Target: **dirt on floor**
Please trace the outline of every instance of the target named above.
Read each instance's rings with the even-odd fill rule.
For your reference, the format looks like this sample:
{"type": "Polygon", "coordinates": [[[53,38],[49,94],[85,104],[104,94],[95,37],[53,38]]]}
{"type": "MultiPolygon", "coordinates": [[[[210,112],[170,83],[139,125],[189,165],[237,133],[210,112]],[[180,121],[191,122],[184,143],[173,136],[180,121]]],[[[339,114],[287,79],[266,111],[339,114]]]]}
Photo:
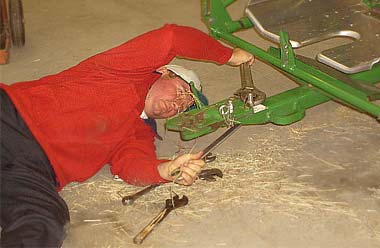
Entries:
{"type": "MultiPolygon", "coordinates": [[[[107,166],[90,180],[80,184],[72,183],[60,193],[69,206],[71,217],[70,229],[63,248],[98,247],[194,247],[207,248],[218,247],[248,248],[252,247],[269,248],[340,247],[371,248],[380,247],[380,124],[373,118],[340,104],[331,101],[308,110],[304,119],[291,125],[281,126],[270,124],[243,127],[214,151],[218,158],[206,168],[219,168],[225,175],[214,182],[197,181],[191,188],[171,183],[159,187],[129,206],[122,205],[121,197],[141,189],[113,179],[107,166]],[[190,198],[188,205],[177,209],[167,216],[139,246],[132,243],[133,237],[161,211],[167,199],[176,194],[190,198]]],[[[12,48],[10,63],[0,67],[1,81],[8,84],[21,81],[34,79],[63,70],[98,52],[111,48],[142,33],[169,23],[191,26],[207,32],[207,27],[201,20],[201,1],[157,0],[80,0],[23,0],[26,29],[26,43],[24,48],[12,48]]],[[[240,75],[237,67],[176,59],[173,63],[189,67],[197,72],[202,81],[204,92],[212,103],[228,97],[240,87],[240,75]]],[[[220,130],[192,141],[181,141],[178,134],[165,130],[161,121],[158,129],[165,140],[156,142],[159,157],[171,157],[176,154],[201,150],[225,130],[220,130]]],[[[256,86],[271,96],[297,86],[294,82],[262,61],[257,60],[252,69],[256,86]]],[[[333,39],[320,44],[297,49],[296,53],[313,58],[318,51],[348,40],[333,39]]],[[[251,28],[236,35],[264,49],[276,45],[264,39],[251,28]]],[[[247,1],[238,0],[228,8],[233,18],[241,18],[247,1]]]]}
{"type": "MultiPolygon", "coordinates": [[[[65,243],[65,247],[120,247],[133,246],[133,237],[158,214],[165,205],[165,201],[175,193],[181,196],[186,195],[189,199],[188,205],[177,209],[166,218],[143,242],[142,247],[378,247],[380,243],[380,164],[376,160],[380,154],[378,147],[364,148],[364,140],[377,142],[380,137],[378,124],[366,118],[358,118],[347,115],[351,110],[338,106],[334,114],[340,115],[348,121],[340,124],[325,120],[319,125],[305,123],[287,127],[265,126],[266,131],[247,135],[252,126],[240,131],[223,145],[230,149],[218,149],[217,160],[206,166],[210,168],[219,168],[225,175],[214,182],[198,181],[191,187],[180,186],[172,183],[160,186],[128,207],[121,204],[121,197],[135,192],[141,189],[113,179],[105,169],[89,182],[69,186],[61,193],[69,204],[72,217],[72,224],[69,236],[65,243]],[[233,149],[243,145],[247,145],[247,149],[233,149]],[[93,237],[89,240],[82,238],[87,234],[93,237]],[[360,134],[357,129],[367,131],[360,134]]],[[[194,142],[182,142],[178,152],[186,152],[198,144],[194,142]]]]}

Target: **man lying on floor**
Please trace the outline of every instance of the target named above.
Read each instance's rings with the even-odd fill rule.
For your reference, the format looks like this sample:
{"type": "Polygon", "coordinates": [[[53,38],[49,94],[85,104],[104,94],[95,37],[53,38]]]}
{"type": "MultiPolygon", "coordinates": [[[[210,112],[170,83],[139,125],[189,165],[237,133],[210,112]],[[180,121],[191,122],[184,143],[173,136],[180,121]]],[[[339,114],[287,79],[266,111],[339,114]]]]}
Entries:
{"type": "Polygon", "coordinates": [[[32,247],[61,247],[65,234],[65,226],[69,221],[69,212],[65,202],[57,192],[70,182],[82,182],[94,175],[105,165],[110,164],[112,175],[117,175],[127,183],[141,186],[168,182],[175,179],[170,174],[179,167],[182,171],[180,184],[192,185],[205,163],[200,158],[202,154],[187,154],[179,156],[173,160],[159,160],[156,156],[154,143],[155,131],[147,123],[152,124],[152,120],[171,117],[190,108],[195,102],[193,88],[200,97],[201,85],[199,79],[193,71],[177,66],[168,64],[176,57],[180,57],[223,64],[238,65],[247,62],[252,64],[254,59],[252,55],[238,48],[232,49],[224,46],[206,34],[193,28],[172,24],[143,34],[116,47],[86,59],[77,65],[54,75],[50,75],[37,80],[15,83],[9,86],[0,83],[1,110],[1,247],[19,246],[32,247]],[[189,87],[191,82],[196,87],[189,87]]]}

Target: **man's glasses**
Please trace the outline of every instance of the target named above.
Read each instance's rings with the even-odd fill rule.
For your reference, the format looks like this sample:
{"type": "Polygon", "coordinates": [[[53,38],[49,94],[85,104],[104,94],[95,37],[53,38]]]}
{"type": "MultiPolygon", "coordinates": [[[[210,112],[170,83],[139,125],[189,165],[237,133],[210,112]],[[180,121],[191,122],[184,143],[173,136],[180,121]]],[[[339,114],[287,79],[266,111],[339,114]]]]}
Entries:
{"type": "MultiPolygon", "coordinates": [[[[187,110],[191,107],[195,105],[195,102],[193,92],[192,94],[191,90],[183,89],[180,87],[178,87],[176,95],[176,98],[172,101],[179,106],[178,107],[178,114],[187,110]]],[[[169,74],[169,78],[173,79],[175,78],[179,78],[185,82],[187,83],[186,81],[175,73],[171,71],[169,71],[168,76],[169,74]]]]}
{"type": "Polygon", "coordinates": [[[173,101],[178,107],[178,113],[184,112],[185,111],[190,107],[194,105],[195,103],[192,92],[190,90],[182,89],[178,88],[177,93],[175,100],[174,98],[173,101]]]}

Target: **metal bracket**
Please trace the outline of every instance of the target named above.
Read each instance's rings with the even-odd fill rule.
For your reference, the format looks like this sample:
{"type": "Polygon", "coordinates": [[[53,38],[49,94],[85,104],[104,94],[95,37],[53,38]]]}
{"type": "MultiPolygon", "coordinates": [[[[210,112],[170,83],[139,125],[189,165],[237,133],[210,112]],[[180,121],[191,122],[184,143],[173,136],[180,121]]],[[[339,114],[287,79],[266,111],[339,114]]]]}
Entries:
{"type": "Polygon", "coordinates": [[[281,66],[290,70],[294,70],[296,66],[295,61],[295,57],[293,49],[291,44],[289,40],[288,33],[281,30],[279,34],[280,38],[281,60],[281,66]]]}

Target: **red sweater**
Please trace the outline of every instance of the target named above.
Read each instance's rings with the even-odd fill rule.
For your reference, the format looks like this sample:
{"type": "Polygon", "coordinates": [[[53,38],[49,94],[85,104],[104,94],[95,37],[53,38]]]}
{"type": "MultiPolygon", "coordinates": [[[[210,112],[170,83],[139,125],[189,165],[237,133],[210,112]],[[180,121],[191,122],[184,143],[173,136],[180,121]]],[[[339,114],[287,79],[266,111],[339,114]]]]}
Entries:
{"type": "Polygon", "coordinates": [[[70,182],[82,182],[94,175],[108,162],[111,166],[111,172],[130,184],[141,185],[164,182],[158,173],[157,165],[163,161],[157,159],[154,144],[154,134],[146,124],[139,118],[144,108],[144,101],[150,86],[161,76],[154,71],[167,63],[177,56],[200,60],[213,61],[220,64],[226,63],[232,55],[232,50],[224,46],[204,33],[189,27],[173,25],[167,25],[139,36],[119,46],[86,59],[77,65],[57,74],[44,77],[38,80],[16,83],[9,86],[0,84],[10,97],[21,115],[47,155],[53,167],[60,185],[59,190],[70,182]]]}

